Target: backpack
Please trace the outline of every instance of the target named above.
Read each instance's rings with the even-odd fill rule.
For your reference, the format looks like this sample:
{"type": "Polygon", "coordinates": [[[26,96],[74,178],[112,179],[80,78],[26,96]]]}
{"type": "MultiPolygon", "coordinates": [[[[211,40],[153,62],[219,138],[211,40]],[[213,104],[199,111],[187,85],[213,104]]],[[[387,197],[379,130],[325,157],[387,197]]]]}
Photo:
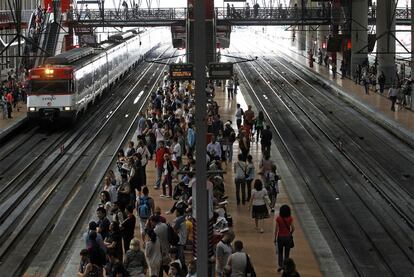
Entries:
{"type": "Polygon", "coordinates": [[[140,199],[138,209],[138,214],[141,219],[147,219],[149,218],[151,214],[150,203],[150,197],[142,196],[138,199],[140,199]]]}
{"type": "Polygon", "coordinates": [[[174,246],[178,245],[179,241],[179,237],[175,230],[174,229],[170,224],[167,224],[168,228],[168,241],[170,244],[170,245],[174,246]]]}

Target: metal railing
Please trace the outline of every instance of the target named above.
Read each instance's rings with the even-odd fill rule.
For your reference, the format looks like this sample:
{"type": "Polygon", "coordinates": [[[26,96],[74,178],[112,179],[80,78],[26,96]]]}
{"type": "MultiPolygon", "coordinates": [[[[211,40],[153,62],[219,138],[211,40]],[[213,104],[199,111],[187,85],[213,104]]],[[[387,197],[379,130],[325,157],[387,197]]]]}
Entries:
{"type": "Polygon", "coordinates": [[[97,21],[102,20],[102,18],[106,21],[139,21],[154,20],[159,21],[182,20],[186,19],[187,13],[187,9],[183,8],[163,8],[161,9],[105,9],[103,14],[101,10],[73,10],[68,13],[68,21],[97,21]]]}
{"type": "Polygon", "coordinates": [[[328,20],[331,16],[331,10],[326,8],[306,8],[294,7],[292,8],[260,8],[256,10],[251,8],[250,9],[242,8],[229,8],[231,9],[223,8],[216,8],[216,15],[217,19],[242,20],[285,20],[298,21],[302,20],[306,21],[315,20],[328,20]]]}
{"type": "MultiPolygon", "coordinates": [[[[0,10],[0,23],[14,23],[13,18],[13,16],[10,10],[0,10]]],[[[33,10],[22,10],[22,14],[21,21],[24,23],[28,23],[33,12],[33,10]]]]}

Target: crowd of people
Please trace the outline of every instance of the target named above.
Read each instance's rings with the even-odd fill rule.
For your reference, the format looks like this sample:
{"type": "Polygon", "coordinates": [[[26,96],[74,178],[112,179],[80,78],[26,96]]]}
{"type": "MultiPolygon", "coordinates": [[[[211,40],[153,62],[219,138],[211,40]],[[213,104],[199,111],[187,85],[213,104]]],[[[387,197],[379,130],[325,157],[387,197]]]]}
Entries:
{"type": "MultiPolygon", "coordinates": [[[[89,223],[88,230],[84,233],[85,248],[81,252],[81,262],[78,275],[83,276],[137,276],[184,276],[191,277],[196,276],[196,259],[190,255],[194,241],[193,231],[194,221],[192,217],[192,189],[196,183],[195,166],[195,148],[196,134],[194,116],[195,103],[193,82],[170,81],[169,73],[165,72],[164,77],[157,90],[151,92],[150,103],[146,112],[141,112],[138,117],[136,133],[125,149],[119,149],[116,166],[105,175],[99,206],[96,210],[96,220],[89,223]],[[148,166],[155,166],[155,179],[150,181],[147,177],[148,166]],[[169,201],[170,209],[163,214],[158,201],[169,201]],[[153,194],[160,189],[159,198],[153,194]],[[134,231],[139,226],[139,235],[134,231]],[[169,221],[170,214],[175,216],[169,221]]],[[[211,197],[214,208],[213,223],[214,234],[212,238],[215,266],[210,267],[214,276],[254,276],[253,260],[245,253],[242,240],[236,240],[236,235],[232,229],[232,219],[227,210],[228,203],[232,198],[225,193],[227,185],[223,176],[224,166],[231,165],[234,171],[237,205],[246,205],[252,216],[258,233],[264,233],[263,222],[275,208],[276,199],[279,191],[277,168],[270,158],[272,133],[261,111],[256,117],[250,105],[245,112],[238,104],[235,116],[238,130],[233,130],[231,118],[224,123],[220,117],[218,104],[215,100],[216,84],[210,81],[205,88],[208,99],[206,120],[208,145],[206,146],[208,179],[211,189],[211,197]],[[257,173],[250,151],[250,146],[254,140],[261,143],[264,155],[257,173]],[[237,161],[233,162],[233,144],[238,141],[239,152],[237,161]]],[[[293,244],[294,225],[288,205],[281,205],[279,217],[275,220],[276,228],[274,239],[279,257],[277,261],[278,271],[284,270],[283,276],[299,276],[295,269],[294,263],[289,257],[289,251],[293,244]]],[[[228,94],[237,93],[238,78],[225,84],[228,94]]]]}
{"type": "MultiPolygon", "coordinates": [[[[378,72],[376,66],[365,63],[365,64],[357,66],[352,77],[356,84],[364,86],[365,94],[369,95],[370,90],[372,90],[388,97],[391,102],[391,110],[395,112],[395,104],[398,104],[400,109],[407,107],[411,107],[412,101],[411,93],[413,80],[411,76],[406,78],[397,72],[392,78],[388,93],[384,93],[386,88],[386,79],[387,77],[383,71],[378,72]]],[[[322,50],[319,48],[317,52],[318,64],[322,65],[323,62],[327,68],[331,66],[333,76],[335,79],[337,71],[335,62],[330,62],[328,53],[323,56],[322,50]]],[[[341,74],[341,80],[348,76],[349,76],[350,67],[342,59],[340,68],[341,74]]],[[[312,51],[309,51],[311,57],[312,51]]]]}
{"type": "Polygon", "coordinates": [[[2,111],[2,116],[3,120],[10,119],[12,118],[13,111],[20,111],[19,102],[26,102],[26,95],[24,87],[22,82],[17,81],[14,76],[13,71],[10,71],[8,75],[8,79],[1,82],[0,87],[0,107],[2,111]]]}

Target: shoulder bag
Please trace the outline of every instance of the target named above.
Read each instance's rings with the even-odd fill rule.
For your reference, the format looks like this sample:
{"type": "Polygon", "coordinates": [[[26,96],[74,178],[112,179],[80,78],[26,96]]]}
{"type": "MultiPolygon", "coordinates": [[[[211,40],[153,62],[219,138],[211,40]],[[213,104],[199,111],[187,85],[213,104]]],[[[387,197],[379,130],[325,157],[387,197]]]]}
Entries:
{"type": "Polygon", "coordinates": [[[253,265],[252,265],[249,257],[246,253],[246,276],[249,277],[256,277],[256,275],[253,265]]]}
{"type": "Polygon", "coordinates": [[[294,248],[295,245],[294,242],[293,236],[290,230],[290,225],[288,225],[283,217],[281,217],[285,225],[289,231],[289,237],[288,235],[289,240],[288,247],[290,248],[294,248]]]}

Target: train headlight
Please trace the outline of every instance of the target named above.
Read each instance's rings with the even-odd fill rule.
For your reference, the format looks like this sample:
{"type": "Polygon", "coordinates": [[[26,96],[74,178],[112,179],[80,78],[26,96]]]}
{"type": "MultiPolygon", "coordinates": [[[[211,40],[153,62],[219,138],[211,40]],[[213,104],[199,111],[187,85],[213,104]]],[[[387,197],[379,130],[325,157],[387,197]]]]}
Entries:
{"type": "Polygon", "coordinates": [[[70,111],[71,109],[71,107],[64,107],[64,111],[70,111]]]}
{"type": "Polygon", "coordinates": [[[54,71],[53,69],[46,68],[45,70],[45,74],[47,75],[51,75],[55,72],[54,71]]]}
{"type": "Polygon", "coordinates": [[[33,112],[37,110],[36,109],[35,107],[31,107],[30,106],[29,111],[33,112]]]}

